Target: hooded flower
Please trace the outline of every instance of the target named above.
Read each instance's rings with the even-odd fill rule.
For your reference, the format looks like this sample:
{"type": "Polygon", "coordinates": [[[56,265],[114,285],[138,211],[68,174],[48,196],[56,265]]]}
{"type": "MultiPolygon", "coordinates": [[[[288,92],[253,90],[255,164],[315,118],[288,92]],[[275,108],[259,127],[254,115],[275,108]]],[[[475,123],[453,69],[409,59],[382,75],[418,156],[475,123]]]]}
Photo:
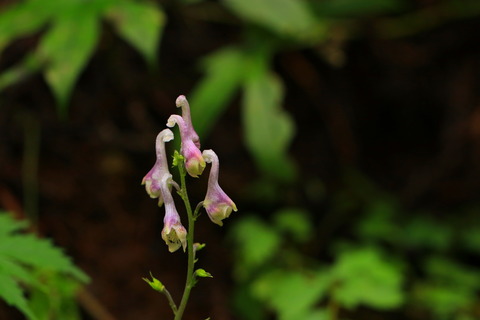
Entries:
{"type": "Polygon", "coordinates": [[[195,177],[201,175],[206,165],[200,150],[200,143],[199,138],[193,127],[191,120],[189,104],[184,95],[182,95],[177,98],[176,103],[177,107],[182,107],[182,116],[176,115],[171,115],[167,122],[167,126],[171,128],[176,124],[178,125],[181,137],[181,152],[185,159],[185,167],[190,176],[195,177]]]}
{"type": "Polygon", "coordinates": [[[174,201],[169,188],[170,182],[172,177],[170,173],[166,175],[164,175],[160,183],[160,188],[162,196],[164,200],[165,206],[164,227],[161,233],[163,239],[168,246],[170,253],[178,250],[181,246],[185,252],[186,246],[186,242],[187,232],[185,228],[181,223],[180,218],[175,206],[174,201]]]}
{"type": "MultiPolygon", "coordinates": [[[[157,135],[156,142],[156,161],[154,165],[150,171],[145,176],[142,181],[142,185],[145,185],[146,192],[148,193],[151,198],[159,198],[158,205],[162,207],[164,200],[161,191],[161,183],[162,179],[166,174],[171,176],[169,171],[168,166],[165,149],[165,143],[174,139],[173,132],[169,129],[165,129],[157,135]]],[[[171,190],[171,186],[169,186],[169,190],[171,190]]]]}
{"type": "Polygon", "coordinates": [[[180,95],[176,100],[176,104],[177,108],[181,108],[182,112],[182,117],[185,123],[189,129],[189,136],[196,146],[196,147],[200,149],[200,142],[199,137],[195,130],[194,131],[193,125],[191,120],[190,107],[188,102],[185,96],[184,95],[180,95]]]}
{"type": "Polygon", "coordinates": [[[228,218],[232,211],[237,211],[237,208],[235,204],[226,194],[221,188],[218,183],[219,169],[219,161],[217,156],[213,150],[204,150],[202,155],[205,161],[212,164],[209,177],[207,193],[203,203],[203,205],[211,221],[221,226],[223,225],[222,219],[228,218]]]}

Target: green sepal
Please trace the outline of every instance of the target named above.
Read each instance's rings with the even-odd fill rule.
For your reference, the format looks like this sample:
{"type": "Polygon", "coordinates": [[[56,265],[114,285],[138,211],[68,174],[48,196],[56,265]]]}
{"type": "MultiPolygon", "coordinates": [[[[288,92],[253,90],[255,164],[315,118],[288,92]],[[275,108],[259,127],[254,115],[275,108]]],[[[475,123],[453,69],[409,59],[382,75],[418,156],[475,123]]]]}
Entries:
{"type": "Polygon", "coordinates": [[[150,285],[153,290],[163,293],[165,289],[165,286],[157,279],[153,276],[151,272],[150,271],[150,275],[152,279],[153,280],[150,280],[146,278],[141,278],[150,285]]]}
{"type": "Polygon", "coordinates": [[[205,278],[206,277],[213,278],[213,276],[208,272],[203,269],[197,269],[195,272],[195,274],[196,276],[205,278]]]}

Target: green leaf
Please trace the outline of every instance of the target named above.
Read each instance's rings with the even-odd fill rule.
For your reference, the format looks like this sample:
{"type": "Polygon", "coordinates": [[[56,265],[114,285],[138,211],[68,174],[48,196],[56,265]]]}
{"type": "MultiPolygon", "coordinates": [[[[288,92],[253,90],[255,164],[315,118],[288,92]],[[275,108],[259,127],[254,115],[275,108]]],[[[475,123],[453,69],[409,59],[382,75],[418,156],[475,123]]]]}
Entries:
{"type": "Polygon", "coordinates": [[[47,22],[51,15],[50,8],[43,5],[42,1],[22,1],[8,6],[4,11],[0,13],[0,53],[13,39],[36,32],[47,22]]]}
{"type": "Polygon", "coordinates": [[[394,203],[377,197],[371,197],[376,201],[371,201],[365,209],[367,215],[360,222],[357,228],[361,238],[365,239],[378,241],[379,240],[397,244],[401,241],[405,234],[403,229],[395,219],[396,216],[399,210],[394,203]]]}
{"type": "Polygon", "coordinates": [[[425,248],[437,250],[446,250],[451,246],[453,239],[453,229],[449,225],[438,222],[424,215],[417,215],[417,217],[413,219],[403,228],[403,232],[409,236],[400,238],[407,248],[425,248]]]}
{"type": "Polygon", "coordinates": [[[37,319],[31,310],[28,306],[27,301],[19,284],[11,277],[5,274],[0,273],[0,297],[8,304],[15,307],[19,310],[26,316],[30,319],[33,320],[37,319]]]}
{"type": "Polygon", "coordinates": [[[149,64],[153,64],[156,58],[161,33],[166,21],[166,17],[162,10],[155,4],[147,2],[122,1],[115,1],[113,6],[107,12],[107,18],[111,20],[120,36],[142,54],[149,64]]]}
{"type": "Polygon", "coordinates": [[[440,280],[440,282],[451,285],[470,289],[473,291],[480,289],[480,272],[477,270],[441,256],[434,256],[428,258],[425,262],[425,268],[428,274],[434,279],[440,280]]]}
{"type": "Polygon", "coordinates": [[[319,22],[311,12],[305,1],[295,0],[264,0],[260,1],[254,0],[223,0],[226,6],[228,7],[241,17],[249,21],[266,27],[279,34],[298,39],[303,40],[315,39],[325,35],[325,25],[319,22]]]}
{"type": "Polygon", "coordinates": [[[302,316],[301,318],[297,318],[297,319],[308,320],[329,320],[333,318],[334,318],[331,313],[328,309],[314,309],[316,310],[312,310],[303,315],[302,316]]]}
{"type": "Polygon", "coordinates": [[[25,265],[20,264],[15,261],[4,256],[0,256],[0,274],[8,274],[16,280],[20,281],[24,284],[31,286],[40,287],[42,286],[41,282],[38,280],[31,270],[25,265]]]}
{"type": "Polygon", "coordinates": [[[13,218],[9,216],[9,214],[3,211],[0,211],[0,239],[3,237],[7,236],[12,233],[25,229],[28,225],[27,221],[13,220],[13,218]]]}
{"type": "Polygon", "coordinates": [[[280,246],[281,240],[279,235],[268,225],[256,217],[250,216],[242,219],[236,223],[232,232],[233,238],[237,248],[236,252],[239,256],[238,257],[241,267],[239,271],[246,273],[250,272],[254,268],[258,267],[272,258],[276,253],[280,246]]]}
{"type": "Polygon", "coordinates": [[[305,272],[276,270],[262,276],[253,283],[252,288],[253,294],[262,300],[266,300],[271,307],[278,313],[280,319],[304,319],[303,315],[307,314],[316,303],[322,300],[325,296],[330,283],[330,279],[327,273],[322,270],[322,272],[305,272]]]}
{"type": "Polygon", "coordinates": [[[3,239],[0,243],[0,255],[19,262],[39,268],[43,268],[54,271],[63,272],[73,275],[79,280],[84,282],[88,281],[88,277],[72,264],[71,260],[58,248],[54,247],[50,240],[46,239],[40,239],[30,234],[26,234],[24,235],[16,235],[3,239]]]}
{"type": "Polygon", "coordinates": [[[206,277],[213,278],[213,276],[208,272],[203,269],[200,268],[195,271],[195,275],[199,277],[206,277]]]}
{"type": "Polygon", "coordinates": [[[469,250],[473,253],[480,254],[480,225],[476,225],[479,223],[475,223],[471,225],[470,225],[465,228],[463,228],[464,232],[461,233],[460,236],[464,247],[469,250]]]}
{"type": "Polygon", "coordinates": [[[336,301],[347,308],[353,308],[360,304],[379,309],[390,309],[398,307],[404,302],[404,294],[402,290],[403,279],[401,270],[395,265],[385,260],[378,251],[372,248],[363,248],[342,252],[339,256],[332,270],[333,276],[338,284],[334,287],[333,294],[336,301]]]}
{"type": "Polygon", "coordinates": [[[265,68],[265,61],[261,61],[252,67],[251,75],[245,83],[243,105],[243,116],[245,140],[248,148],[253,155],[259,168],[267,175],[283,181],[292,181],[296,174],[295,166],[287,154],[288,148],[295,132],[294,128],[294,124],[291,118],[281,107],[284,89],[279,78],[265,68]]]}
{"type": "Polygon", "coordinates": [[[0,212],[0,298],[4,299],[7,303],[17,308],[30,319],[47,318],[43,315],[49,314],[48,318],[73,319],[77,312],[73,300],[74,294],[78,287],[79,281],[87,282],[88,278],[84,273],[73,265],[68,257],[64,255],[62,251],[52,245],[51,241],[44,239],[40,239],[31,234],[19,233],[28,225],[23,221],[17,221],[4,212],[0,212]],[[26,297],[24,291],[28,291],[28,301],[26,297]],[[52,312],[60,316],[52,316],[52,312]]]}
{"type": "Polygon", "coordinates": [[[274,217],[274,221],[278,229],[286,233],[291,235],[293,239],[301,243],[307,241],[311,238],[313,231],[311,223],[308,218],[308,213],[300,209],[294,208],[285,208],[276,213],[274,217]]]}
{"type": "Polygon", "coordinates": [[[42,40],[39,46],[37,53],[43,60],[47,61],[47,66],[45,72],[45,76],[48,83],[52,89],[59,105],[60,111],[64,114],[68,99],[79,75],[85,66],[91,55],[96,45],[99,33],[99,29],[97,17],[92,11],[87,10],[83,10],[79,7],[77,12],[71,7],[73,17],[66,14],[56,17],[52,26],[42,40]]]}
{"type": "Polygon", "coordinates": [[[212,54],[203,60],[202,66],[205,70],[206,74],[194,90],[189,99],[191,107],[191,116],[195,129],[200,136],[205,136],[214,124],[233,96],[240,86],[245,76],[246,70],[246,58],[244,53],[240,49],[234,48],[226,48],[212,54]]]}
{"type": "Polygon", "coordinates": [[[26,55],[24,59],[15,65],[4,71],[0,75],[0,91],[9,86],[17,83],[21,81],[31,75],[37,72],[42,68],[43,64],[34,53],[31,52],[26,55]]]}
{"type": "Polygon", "coordinates": [[[43,282],[41,287],[34,287],[29,290],[29,306],[38,318],[43,319],[58,319],[79,320],[81,319],[79,309],[75,299],[77,293],[79,288],[79,283],[71,278],[65,277],[65,275],[49,271],[45,271],[41,272],[37,272],[36,276],[43,282]]]}
{"type": "Polygon", "coordinates": [[[429,310],[432,313],[438,318],[443,319],[452,319],[453,316],[464,310],[470,309],[475,306],[476,297],[476,293],[473,291],[453,285],[447,285],[436,282],[428,281],[428,282],[415,283],[412,295],[413,299],[420,308],[429,310]]]}

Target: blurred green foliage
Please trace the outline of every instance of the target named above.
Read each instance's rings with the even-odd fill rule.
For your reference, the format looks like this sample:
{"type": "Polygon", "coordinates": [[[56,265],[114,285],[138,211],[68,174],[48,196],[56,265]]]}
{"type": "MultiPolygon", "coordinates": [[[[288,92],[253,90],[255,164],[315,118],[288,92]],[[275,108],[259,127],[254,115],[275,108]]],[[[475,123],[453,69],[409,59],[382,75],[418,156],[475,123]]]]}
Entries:
{"type": "Polygon", "coordinates": [[[150,64],[154,63],[162,29],[165,22],[165,16],[159,7],[149,3],[124,0],[100,0],[92,1],[72,0],[68,1],[58,0],[28,0],[15,3],[9,6],[0,13],[0,53],[14,40],[29,35],[42,32],[42,37],[37,47],[31,52],[18,64],[3,72],[0,76],[0,90],[20,80],[27,74],[39,71],[43,73],[48,84],[56,97],[60,113],[65,114],[69,98],[77,79],[96,49],[101,32],[101,22],[104,18],[110,22],[121,37],[141,53],[150,64]]]}
{"type": "Polygon", "coordinates": [[[360,306],[375,310],[391,310],[407,318],[416,313],[412,318],[448,320],[477,319],[480,288],[480,271],[462,258],[468,252],[474,260],[480,258],[480,250],[476,245],[476,231],[479,225],[478,221],[454,221],[431,218],[431,213],[425,212],[414,215],[406,213],[392,196],[379,191],[365,178],[354,172],[349,171],[342,193],[348,194],[350,204],[344,205],[344,195],[333,196],[341,203],[332,203],[329,215],[338,215],[345,211],[351,216],[359,215],[358,219],[351,221],[345,230],[331,240],[326,252],[318,246],[318,234],[326,227],[321,220],[316,226],[312,220],[315,215],[300,209],[284,209],[273,213],[271,222],[246,214],[233,225],[230,234],[236,261],[234,275],[237,285],[234,304],[243,319],[255,320],[268,319],[272,312],[279,319],[349,319],[348,314],[353,314],[360,306]]]}
{"type": "Polygon", "coordinates": [[[80,319],[75,300],[75,296],[80,284],[88,281],[88,277],[71,262],[70,258],[65,255],[62,250],[56,247],[47,239],[41,239],[32,234],[22,232],[27,226],[26,221],[15,221],[7,212],[0,212],[0,296],[5,302],[21,311],[29,319],[36,320],[57,319],[80,319]]]}
{"type": "MultiPolygon", "coordinates": [[[[291,182],[297,177],[297,171],[287,152],[295,132],[293,121],[289,114],[282,110],[284,87],[282,80],[272,70],[271,64],[275,55],[285,50],[308,48],[320,48],[341,33],[344,40],[356,37],[362,32],[364,19],[376,17],[372,30],[380,37],[395,37],[407,35],[434,27],[442,22],[480,14],[480,3],[475,0],[443,0],[426,9],[418,9],[412,1],[402,0],[304,0],[223,0],[214,5],[222,7],[224,16],[221,20],[237,24],[244,36],[234,47],[229,43],[205,57],[200,57],[205,74],[195,87],[190,97],[194,122],[199,134],[204,137],[238,91],[243,93],[243,121],[246,145],[256,161],[259,170],[268,178],[276,181],[291,182]]],[[[0,90],[18,82],[31,73],[42,72],[57,101],[60,114],[66,115],[69,98],[79,76],[94,53],[100,39],[103,21],[107,21],[121,37],[140,53],[151,66],[156,63],[159,45],[167,17],[161,6],[162,2],[127,0],[24,0],[5,6],[0,14],[0,53],[17,39],[34,34],[41,36],[38,45],[19,62],[0,73],[0,90]]],[[[209,8],[209,1],[177,1],[177,5],[185,7],[192,6],[209,8]]],[[[342,59],[330,58],[337,63],[342,59]]]]}

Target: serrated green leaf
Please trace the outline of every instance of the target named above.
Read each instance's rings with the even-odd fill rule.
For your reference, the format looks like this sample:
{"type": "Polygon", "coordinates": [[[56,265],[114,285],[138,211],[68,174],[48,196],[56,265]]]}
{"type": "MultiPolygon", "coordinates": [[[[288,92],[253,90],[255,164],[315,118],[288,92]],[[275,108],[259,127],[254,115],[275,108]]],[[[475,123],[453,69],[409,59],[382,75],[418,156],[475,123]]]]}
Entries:
{"type": "Polygon", "coordinates": [[[19,233],[27,224],[23,221],[17,221],[5,212],[0,212],[0,296],[9,304],[17,308],[30,319],[43,318],[78,319],[78,312],[73,298],[78,286],[78,281],[86,282],[89,278],[71,263],[70,259],[58,248],[54,247],[50,240],[38,238],[32,234],[19,233]],[[28,301],[24,295],[24,291],[28,291],[28,301]]]}
{"type": "Polygon", "coordinates": [[[28,225],[29,224],[25,221],[21,221],[15,220],[7,213],[3,211],[0,211],[0,237],[3,237],[8,236],[12,233],[25,229],[28,225]]]}
{"type": "Polygon", "coordinates": [[[19,37],[38,31],[45,24],[46,24],[52,13],[43,5],[41,1],[21,1],[23,2],[18,2],[9,6],[2,12],[0,12],[0,52],[13,40],[19,37]]]}
{"type": "Polygon", "coordinates": [[[20,281],[25,284],[28,285],[39,287],[41,286],[41,284],[31,270],[27,268],[27,266],[18,263],[14,260],[8,258],[4,256],[0,256],[0,274],[8,275],[12,277],[16,280],[20,281]]]}
{"type": "MultiPolygon", "coordinates": [[[[99,32],[99,28],[96,14],[88,10],[80,10],[73,17],[66,14],[55,18],[51,27],[42,39],[37,52],[42,61],[47,61],[47,66],[45,70],[45,77],[57,100],[61,113],[65,113],[67,102],[78,77],[92,54],[97,42],[99,32]]],[[[75,13],[74,8],[69,8],[75,13]]]]}
{"type": "Polygon", "coordinates": [[[19,284],[11,277],[0,272],[0,297],[8,304],[15,307],[31,320],[35,320],[37,319],[31,310],[28,306],[27,301],[19,284]]]}
{"type": "Polygon", "coordinates": [[[280,80],[277,76],[267,70],[265,66],[265,62],[260,61],[257,65],[254,64],[251,74],[245,83],[243,103],[243,119],[245,140],[248,148],[254,157],[257,164],[262,171],[269,176],[285,181],[292,181],[296,174],[295,166],[287,154],[288,148],[295,132],[294,124],[291,118],[281,107],[284,89],[280,80]]]}
{"type": "Polygon", "coordinates": [[[41,287],[35,287],[30,289],[28,302],[31,309],[39,319],[57,319],[80,320],[80,315],[77,304],[75,300],[76,293],[78,292],[79,286],[78,282],[64,276],[65,275],[54,272],[40,272],[36,274],[43,283],[41,287]]]}
{"type": "Polygon", "coordinates": [[[234,48],[226,48],[212,54],[203,60],[202,66],[205,70],[206,74],[194,90],[189,99],[191,107],[191,116],[196,131],[202,138],[206,135],[218,118],[240,86],[245,76],[246,69],[245,60],[245,55],[240,49],[234,48]]]}
{"type": "Polygon", "coordinates": [[[49,270],[68,273],[75,277],[79,280],[84,282],[88,281],[88,277],[84,273],[74,266],[69,258],[58,248],[54,247],[50,240],[46,239],[40,239],[30,234],[24,235],[16,235],[3,239],[0,243],[0,255],[19,262],[39,268],[44,268],[49,270]]]}
{"type": "Polygon", "coordinates": [[[311,12],[305,1],[293,0],[264,0],[260,1],[254,0],[223,0],[226,6],[228,7],[241,17],[249,21],[266,27],[282,35],[303,40],[312,39],[317,38],[325,33],[325,25],[319,22],[311,12]]]}
{"type": "Polygon", "coordinates": [[[145,2],[123,1],[115,1],[113,5],[107,12],[107,18],[111,20],[117,31],[121,37],[140,52],[144,57],[148,63],[153,64],[155,60],[160,39],[160,36],[166,21],[166,16],[160,8],[152,3],[145,2]]]}

